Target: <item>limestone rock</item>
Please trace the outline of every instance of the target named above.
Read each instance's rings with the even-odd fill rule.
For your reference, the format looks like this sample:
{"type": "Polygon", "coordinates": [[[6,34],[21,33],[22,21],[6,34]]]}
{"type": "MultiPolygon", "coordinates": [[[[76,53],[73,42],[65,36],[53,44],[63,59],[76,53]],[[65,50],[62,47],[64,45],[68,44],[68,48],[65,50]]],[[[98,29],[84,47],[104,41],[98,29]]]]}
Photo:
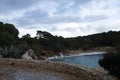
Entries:
{"type": "Polygon", "coordinates": [[[32,49],[29,49],[22,57],[22,59],[31,60],[33,60],[35,56],[34,57],[34,53],[32,49]]]}

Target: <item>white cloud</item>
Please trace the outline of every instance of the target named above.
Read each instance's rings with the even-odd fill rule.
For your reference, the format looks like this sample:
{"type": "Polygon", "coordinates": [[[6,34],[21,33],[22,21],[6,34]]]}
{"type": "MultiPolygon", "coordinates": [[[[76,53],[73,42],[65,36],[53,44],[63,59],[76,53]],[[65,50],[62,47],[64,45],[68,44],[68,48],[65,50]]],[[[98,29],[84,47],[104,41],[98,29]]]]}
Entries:
{"type": "Polygon", "coordinates": [[[15,24],[20,31],[20,35],[23,35],[29,33],[33,36],[35,36],[36,32],[36,30],[45,30],[55,35],[60,35],[66,37],[70,37],[82,35],[86,35],[94,33],[101,32],[109,30],[120,30],[120,15],[119,17],[120,9],[120,1],[118,0],[29,0],[29,4],[28,5],[28,0],[23,0],[19,1],[15,0],[8,1],[10,0],[1,0],[0,7],[0,21],[7,22],[9,22],[15,24]]]}

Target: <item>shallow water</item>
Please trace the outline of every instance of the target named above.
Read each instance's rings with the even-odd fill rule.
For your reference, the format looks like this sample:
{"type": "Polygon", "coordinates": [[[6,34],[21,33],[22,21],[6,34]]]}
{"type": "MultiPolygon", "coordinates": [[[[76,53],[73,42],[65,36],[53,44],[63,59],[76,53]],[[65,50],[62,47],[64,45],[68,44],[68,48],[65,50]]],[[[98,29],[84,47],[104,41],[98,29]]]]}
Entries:
{"type": "MultiPolygon", "coordinates": [[[[95,55],[94,53],[95,53],[94,51],[92,55],[92,52],[90,52],[90,55],[82,55],[76,56],[66,57],[59,59],[50,59],[53,61],[57,61],[69,63],[74,64],[82,65],[90,68],[99,67],[98,60],[99,62],[99,59],[103,58],[103,54],[97,54],[97,51],[95,55]]],[[[88,52],[87,54],[89,54],[88,52]]],[[[98,53],[99,53],[99,52],[98,51],[98,53]]]]}

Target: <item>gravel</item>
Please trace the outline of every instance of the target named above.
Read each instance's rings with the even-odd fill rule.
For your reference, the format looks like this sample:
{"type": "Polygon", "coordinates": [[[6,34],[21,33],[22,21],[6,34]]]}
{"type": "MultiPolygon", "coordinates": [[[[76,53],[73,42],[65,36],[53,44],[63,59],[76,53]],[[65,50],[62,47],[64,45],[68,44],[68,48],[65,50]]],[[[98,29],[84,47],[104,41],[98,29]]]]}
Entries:
{"type": "MultiPolygon", "coordinates": [[[[65,74],[56,72],[50,71],[41,70],[37,71],[33,69],[29,69],[27,68],[21,69],[13,66],[5,65],[0,65],[0,80],[70,80],[70,77],[72,76],[65,74]]],[[[78,80],[74,77],[72,77],[72,80],[78,80]]]]}

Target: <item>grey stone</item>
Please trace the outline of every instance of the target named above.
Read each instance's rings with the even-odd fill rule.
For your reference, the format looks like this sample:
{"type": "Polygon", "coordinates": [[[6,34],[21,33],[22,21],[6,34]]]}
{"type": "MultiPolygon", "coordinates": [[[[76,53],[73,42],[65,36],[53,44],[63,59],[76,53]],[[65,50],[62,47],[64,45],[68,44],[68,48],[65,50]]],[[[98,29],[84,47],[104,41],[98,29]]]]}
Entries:
{"type": "Polygon", "coordinates": [[[26,51],[26,53],[22,55],[22,59],[31,60],[33,60],[35,57],[35,55],[32,49],[28,49],[30,50],[26,51]]]}

